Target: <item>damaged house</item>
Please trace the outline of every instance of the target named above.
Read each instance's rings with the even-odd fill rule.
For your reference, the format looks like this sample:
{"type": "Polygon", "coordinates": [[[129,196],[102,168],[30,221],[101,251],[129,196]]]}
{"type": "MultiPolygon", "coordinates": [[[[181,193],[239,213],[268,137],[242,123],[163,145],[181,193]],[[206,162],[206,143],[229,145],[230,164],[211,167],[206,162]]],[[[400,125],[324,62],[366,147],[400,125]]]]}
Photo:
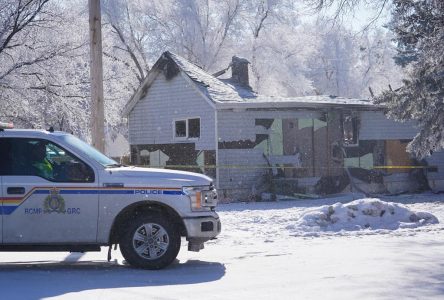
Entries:
{"type": "Polygon", "coordinates": [[[231,65],[231,78],[221,79],[222,71],[212,75],[185,59],[170,52],[164,52],[134,95],[127,104],[123,112],[128,121],[132,164],[181,169],[205,173],[213,178],[222,198],[239,198],[254,197],[264,191],[288,195],[314,193],[325,194],[354,189],[370,193],[395,193],[430,188],[435,191],[444,190],[444,153],[435,153],[425,161],[415,161],[406,151],[406,146],[417,133],[414,123],[400,123],[387,119],[383,113],[383,107],[374,105],[370,100],[344,98],[331,96],[275,97],[258,95],[249,87],[248,61],[234,56],[231,65]]]}

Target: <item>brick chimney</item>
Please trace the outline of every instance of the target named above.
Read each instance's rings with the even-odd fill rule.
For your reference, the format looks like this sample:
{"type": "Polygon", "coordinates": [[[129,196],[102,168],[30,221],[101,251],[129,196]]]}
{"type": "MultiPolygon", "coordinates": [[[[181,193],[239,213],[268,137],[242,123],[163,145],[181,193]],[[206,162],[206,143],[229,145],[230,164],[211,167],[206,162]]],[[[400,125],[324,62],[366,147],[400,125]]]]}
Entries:
{"type": "Polygon", "coordinates": [[[231,66],[232,72],[232,80],[242,86],[246,87],[251,88],[249,84],[248,64],[250,64],[250,63],[247,59],[238,57],[233,55],[232,60],[231,66]]]}

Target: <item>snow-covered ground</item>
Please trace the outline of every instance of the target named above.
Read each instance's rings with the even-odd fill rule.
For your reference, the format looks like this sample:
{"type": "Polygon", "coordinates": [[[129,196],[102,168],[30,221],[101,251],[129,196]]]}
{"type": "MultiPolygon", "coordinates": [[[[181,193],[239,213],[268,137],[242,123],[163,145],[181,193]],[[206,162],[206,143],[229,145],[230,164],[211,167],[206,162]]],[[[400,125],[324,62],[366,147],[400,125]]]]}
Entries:
{"type": "Polygon", "coordinates": [[[106,262],[106,248],[100,253],[77,254],[55,253],[2,253],[0,263],[0,299],[40,299],[44,298],[75,299],[315,299],[444,299],[444,195],[423,194],[381,198],[382,200],[404,204],[388,204],[374,200],[360,201],[345,205],[335,204],[339,199],[345,203],[348,198],[260,203],[240,203],[219,205],[219,211],[224,229],[218,240],[207,243],[205,249],[199,253],[187,252],[185,243],[175,263],[167,269],[156,271],[135,270],[123,264],[119,251],[113,251],[113,263],[106,262]]]}

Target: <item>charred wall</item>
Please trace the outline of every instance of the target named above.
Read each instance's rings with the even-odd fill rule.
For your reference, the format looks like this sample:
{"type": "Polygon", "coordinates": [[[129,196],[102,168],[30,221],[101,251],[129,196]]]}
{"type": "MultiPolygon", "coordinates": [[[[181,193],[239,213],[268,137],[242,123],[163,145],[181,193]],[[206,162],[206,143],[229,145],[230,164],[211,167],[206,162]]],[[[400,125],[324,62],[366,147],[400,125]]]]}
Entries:
{"type": "Polygon", "coordinates": [[[214,167],[216,163],[216,150],[196,150],[195,143],[177,143],[175,144],[153,144],[131,145],[131,163],[135,165],[139,165],[157,167],[168,167],[194,172],[203,173],[215,179],[216,173],[214,167]]]}

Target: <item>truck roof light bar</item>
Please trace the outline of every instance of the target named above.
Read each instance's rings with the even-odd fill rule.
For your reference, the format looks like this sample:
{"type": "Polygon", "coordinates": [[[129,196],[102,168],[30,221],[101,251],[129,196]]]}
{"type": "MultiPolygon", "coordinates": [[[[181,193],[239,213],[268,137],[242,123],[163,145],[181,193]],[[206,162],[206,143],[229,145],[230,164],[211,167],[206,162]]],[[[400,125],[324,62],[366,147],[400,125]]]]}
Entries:
{"type": "Polygon", "coordinates": [[[13,129],[14,127],[13,123],[11,122],[7,123],[3,122],[0,122],[0,131],[3,131],[5,129],[13,129]]]}

